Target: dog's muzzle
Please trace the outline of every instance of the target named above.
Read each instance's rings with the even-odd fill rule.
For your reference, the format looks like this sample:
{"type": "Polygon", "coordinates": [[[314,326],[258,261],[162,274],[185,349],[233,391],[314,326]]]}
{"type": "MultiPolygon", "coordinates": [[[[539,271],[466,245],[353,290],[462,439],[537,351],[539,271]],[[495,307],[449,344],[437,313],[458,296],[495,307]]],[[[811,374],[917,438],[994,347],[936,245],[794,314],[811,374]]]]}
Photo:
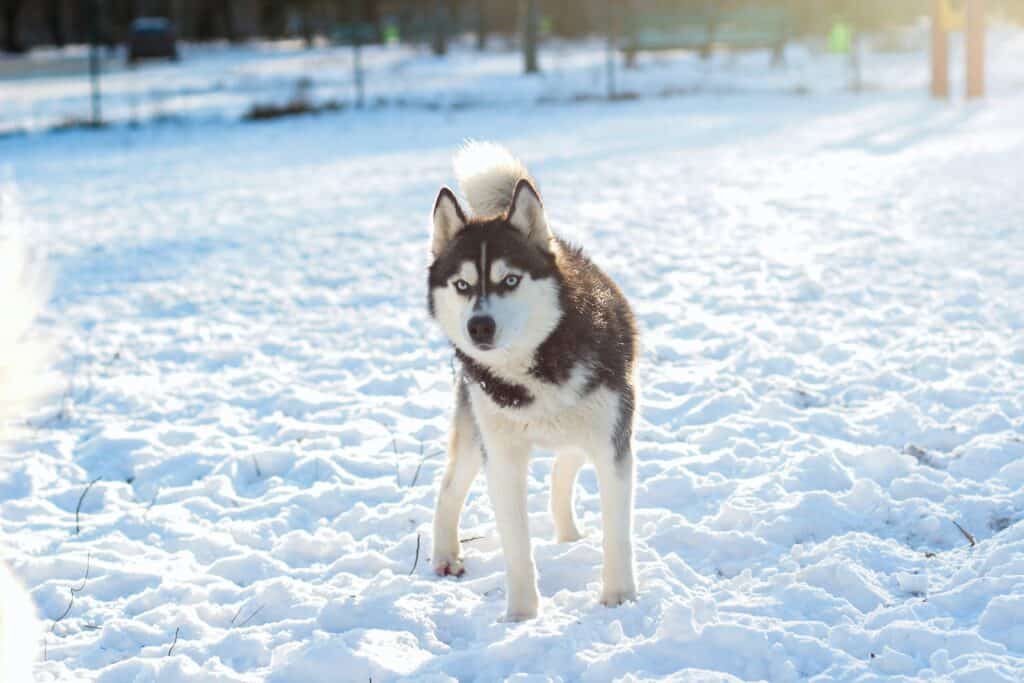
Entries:
{"type": "Polygon", "coordinates": [[[475,345],[482,349],[488,349],[493,347],[494,340],[496,329],[496,324],[493,318],[487,315],[478,315],[473,317],[468,321],[467,330],[470,338],[475,345]]]}

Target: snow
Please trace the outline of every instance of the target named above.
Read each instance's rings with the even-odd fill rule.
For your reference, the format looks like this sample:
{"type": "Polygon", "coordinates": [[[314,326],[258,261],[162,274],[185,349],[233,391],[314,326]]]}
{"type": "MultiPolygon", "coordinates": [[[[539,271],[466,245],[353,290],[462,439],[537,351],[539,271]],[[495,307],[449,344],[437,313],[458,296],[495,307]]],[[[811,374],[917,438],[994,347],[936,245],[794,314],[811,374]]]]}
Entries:
{"type": "MultiPolygon", "coordinates": [[[[35,668],[41,681],[431,681],[780,680],[1020,680],[1024,673],[1024,243],[1023,88],[1006,64],[991,71],[992,98],[980,103],[932,104],[920,90],[889,88],[856,96],[815,90],[804,97],[775,90],[540,106],[494,86],[481,94],[503,105],[441,110],[388,108],[257,124],[210,121],[0,139],[6,228],[48,252],[56,285],[39,327],[59,340],[57,395],[14,429],[16,443],[0,466],[0,554],[31,593],[44,624],[45,655],[35,668]],[[587,535],[577,543],[556,545],[546,504],[551,455],[539,452],[530,470],[530,516],[542,598],[541,617],[522,624],[502,624],[504,565],[483,480],[473,486],[461,526],[467,565],[463,579],[436,578],[428,558],[435,485],[441,475],[451,395],[450,353],[424,311],[427,215],[439,185],[451,182],[450,155],[466,137],[500,141],[529,163],[556,231],[583,243],[631,297],[644,333],[635,528],[640,599],[614,610],[600,606],[600,523],[595,476],[583,471],[576,508],[587,535]]],[[[452,79],[476,85],[486,79],[456,59],[452,79]]],[[[1000,54],[1022,50],[1016,39],[996,44],[1000,54]]]]}

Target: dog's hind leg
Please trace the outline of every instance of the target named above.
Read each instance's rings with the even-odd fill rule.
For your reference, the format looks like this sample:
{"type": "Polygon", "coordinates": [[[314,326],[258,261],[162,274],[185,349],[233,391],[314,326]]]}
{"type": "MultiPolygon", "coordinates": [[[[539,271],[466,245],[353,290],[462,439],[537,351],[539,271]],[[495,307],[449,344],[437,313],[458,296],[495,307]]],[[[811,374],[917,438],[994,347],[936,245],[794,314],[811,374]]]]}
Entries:
{"type": "Polygon", "coordinates": [[[482,445],[478,430],[472,416],[464,385],[459,380],[449,446],[449,458],[437,498],[433,527],[433,542],[432,559],[434,570],[439,576],[450,575],[461,576],[464,571],[458,534],[460,516],[469,489],[480,469],[482,461],[482,445]]]}
{"type": "Polygon", "coordinates": [[[562,543],[575,541],[581,538],[574,511],[574,491],[577,475],[585,460],[583,453],[572,450],[565,450],[557,453],[552,469],[551,478],[551,489],[550,508],[555,529],[556,542],[562,543]]]}
{"type": "Polygon", "coordinates": [[[607,447],[595,453],[594,462],[596,468],[599,487],[603,528],[602,604],[612,607],[636,599],[637,590],[634,576],[632,536],[634,465],[632,453],[628,446],[625,450],[617,449],[610,442],[607,447]]]}

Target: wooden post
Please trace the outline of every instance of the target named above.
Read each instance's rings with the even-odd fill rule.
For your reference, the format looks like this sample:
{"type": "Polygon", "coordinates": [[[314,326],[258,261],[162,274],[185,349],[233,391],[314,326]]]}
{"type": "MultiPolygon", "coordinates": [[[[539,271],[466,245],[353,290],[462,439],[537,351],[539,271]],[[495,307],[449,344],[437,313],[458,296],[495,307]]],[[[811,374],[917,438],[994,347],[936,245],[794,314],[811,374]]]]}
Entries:
{"type": "Polygon", "coordinates": [[[524,72],[528,74],[540,72],[537,53],[538,47],[539,19],[539,10],[537,4],[538,0],[524,0],[523,37],[524,72]]]}
{"type": "Polygon", "coordinates": [[[985,86],[985,0],[967,0],[966,23],[966,95],[968,99],[980,98],[984,96],[985,86]]]}
{"type": "Polygon", "coordinates": [[[616,96],[615,75],[615,53],[616,49],[615,30],[615,9],[611,3],[607,3],[606,11],[607,15],[606,62],[607,95],[609,100],[614,100],[616,96]]]}
{"type": "Polygon", "coordinates": [[[934,98],[946,100],[949,96],[949,59],[948,34],[942,20],[943,12],[942,4],[945,0],[931,0],[932,10],[931,25],[931,93],[934,98]]]}
{"type": "Polygon", "coordinates": [[[89,57],[89,67],[91,86],[91,126],[98,127],[102,125],[100,76],[100,45],[99,26],[100,0],[93,0],[89,4],[89,32],[90,36],[89,57]]]}
{"type": "Polygon", "coordinates": [[[476,49],[483,52],[486,48],[488,32],[489,28],[488,23],[488,4],[487,0],[477,0],[477,6],[476,49]]]}
{"type": "Polygon", "coordinates": [[[432,53],[436,56],[443,56],[447,54],[448,50],[448,41],[449,21],[450,17],[446,0],[437,0],[434,5],[433,14],[433,24],[432,53]]]}
{"type": "Polygon", "coordinates": [[[361,3],[357,0],[350,0],[350,6],[349,17],[352,30],[353,66],[353,76],[356,94],[355,104],[357,108],[362,108],[364,104],[364,77],[361,59],[361,31],[363,27],[361,3]]]}

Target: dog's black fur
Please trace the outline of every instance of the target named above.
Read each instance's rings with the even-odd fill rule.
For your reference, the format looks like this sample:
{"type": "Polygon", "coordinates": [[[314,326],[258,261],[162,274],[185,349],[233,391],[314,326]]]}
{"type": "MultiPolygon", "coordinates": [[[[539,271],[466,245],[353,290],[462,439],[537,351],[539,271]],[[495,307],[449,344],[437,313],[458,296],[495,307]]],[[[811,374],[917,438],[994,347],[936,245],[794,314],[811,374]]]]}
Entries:
{"type": "MultiPolygon", "coordinates": [[[[539,380],[557,385],[567,382],[574,366],[581,363],[590,368],[591,375],[583,391],[584,396],[604,385],[623,397],[615,433],[616,452],[620,457],[629,452],[635,396],[632,378],[638,343],[635,319],[626,298],[613,281],[578,248],[556,237],[554,249],[545,249],[509,223],[508,215],[484,220],[470,219],[429,267],[428,309],[434,317],[434,289],[445,286],[465,261],[479,262],[481,244],[486,240],[488,260],[503,259],[512,266],[530,274],[534,279],[553,278],[557,285],[562,316],[557,326],[536,351],[530,373],[539,380]]],[[[462,366],[464,380],[478,383],[496,404],[504,408],[525,407],[535,400],[526,387],[503,380],[481,363],[455,349],[455,353],[462,366]]],[[[502,296],[500,289],[493,295],[502,296]]]]}

